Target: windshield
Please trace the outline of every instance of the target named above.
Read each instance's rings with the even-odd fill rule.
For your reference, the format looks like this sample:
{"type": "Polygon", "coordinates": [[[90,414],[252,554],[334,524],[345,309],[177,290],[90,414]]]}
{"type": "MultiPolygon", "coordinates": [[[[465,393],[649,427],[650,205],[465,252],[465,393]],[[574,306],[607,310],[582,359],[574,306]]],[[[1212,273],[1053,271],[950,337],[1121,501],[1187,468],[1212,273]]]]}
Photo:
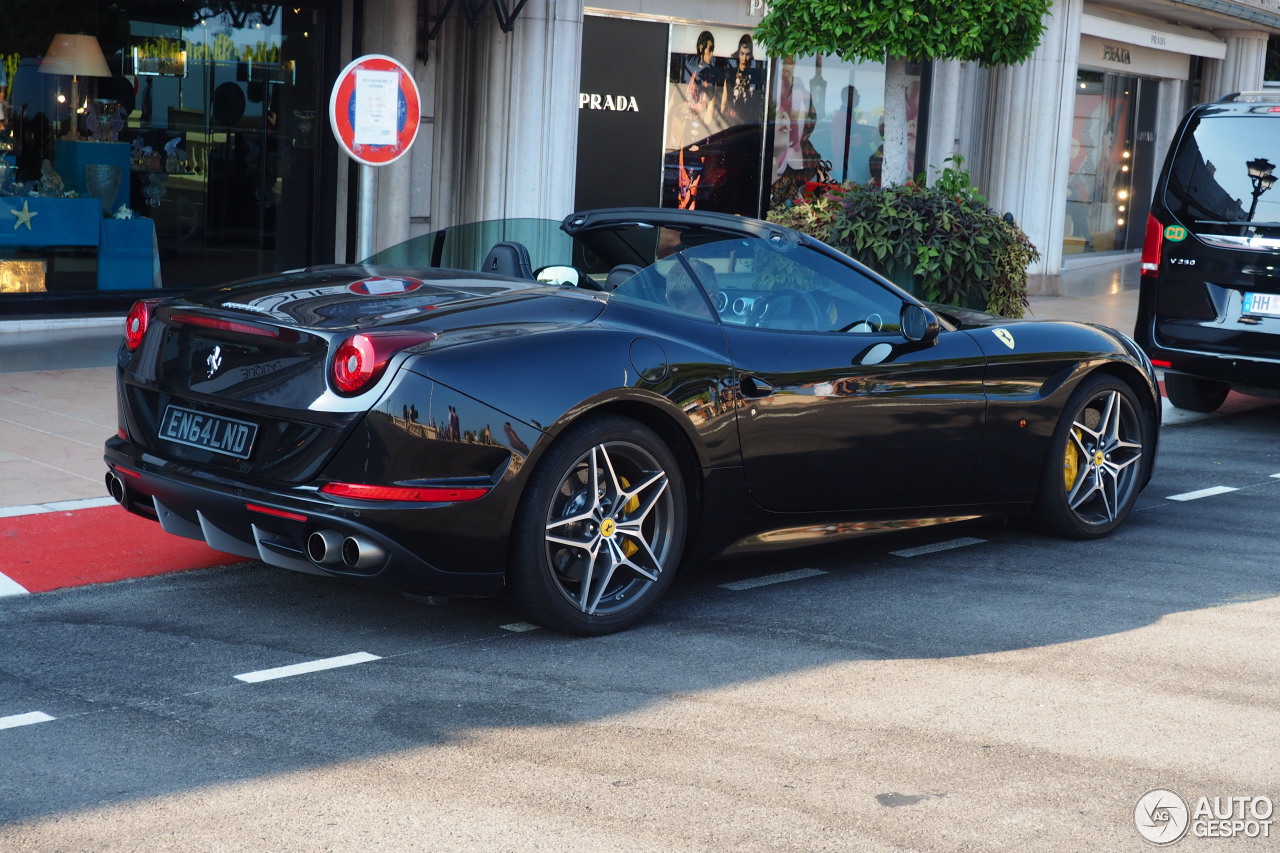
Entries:
{"type": "Polygon", "coordinates": [[[528,250],[530,268],[534,275],[549,268],[574,267],[583,282],[588,279],[603,287],[609,272],[620,265],[647,266],[681,245],[680,231],[639,223],[623,223],[580,232],[572,237],[562,230],[560,220],[530,219],[495,220],[458,225],[413,238],[372,255],[360,263],[370,265],[480,270],[493,247],[503,242],[520,244],[528,250]]]}
{"type": "Polygon", "coordinates": [[[646,308],[701,321],[773,331],[796,331],[809,333],[898,334],[903,295],[852,267],[810,247],[771,235],[768,239],[742,234],[716,223],[638,221],[624,218],[566,233],[558,221],[533,219],[496,221],[458,226],[415,238],[374,255],[364,263],[409,268],[424,267],[495,271],[512,277],[578,286],[601,294],[612,303],[646,308]],[[513,263],[501,269],[489,266],[497,251],[505,249],[513,263]],[[527,248],[528,263],[521,262],[527,248]]]}
{"type": "Polygon", "coordinates": [[[572,236],[564,231],[559,220],[537,219],[510,219],[458,225],[416,237],[370,256],[361,264],[414,268],[440,268],[484,271],[486,259],[498,244],[518,244],[529,252],[528,270],[518,264],[501,272],[553,282],[565,281],[560,272],[572,267],[573,279],[567,283],[608,292],[631,274],[688,247],[724,239],[725,233],[714,228],[629,221],[622,221],[576,231],[572,236]]]}
{"type": "Polygon", "coordinates": [[[1280,189],[1272,189],[1278,176],[1272,173],[1280,164],[1280,113],[1262,113],[1255,115],[1216,115],[1210,110],[1203,115],[1177,150],[1170,172],[1165,202],[1180,223],[1198,235],[1220,237],[1245,242],[1260,238],[1272,239],[1280,237],[1280,189]]]}
{"type": "Polygon", "coordinates": [[[844,264],[807,247],[752,237],[738,237],[691,245],[625,278],[612,292],[610,301],[633,303],[690,318],[767,330],[859,334],[897,333],[903,301],[898,294],[844,264]]]}
{"type": "Polygon", "coordinates": [[[559,220],[529,218],[488,221],[461,225],[429,233],[390,247],[365,259],[361,264],[478,270],[493,246],[501,242],[515,242],[524,245],[529,251],[531,264],[535,270],[554,265],[571,263],[571,238],[561,230],[559,220]]]}

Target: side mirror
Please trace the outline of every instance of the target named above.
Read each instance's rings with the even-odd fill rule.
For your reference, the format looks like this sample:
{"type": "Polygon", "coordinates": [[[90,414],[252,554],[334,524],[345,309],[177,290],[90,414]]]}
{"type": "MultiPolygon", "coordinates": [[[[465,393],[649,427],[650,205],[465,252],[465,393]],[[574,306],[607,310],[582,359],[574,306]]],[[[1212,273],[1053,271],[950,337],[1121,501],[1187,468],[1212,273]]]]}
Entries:
{"type": "Polygon", "coordinates": [[[940,331],[940,323],[938,317],[929,309],[914,303],[904,303],[900,313],[900,328],[903,335],[909,342],[930,344],[935,341],[940,331]]]}
{"type": "Polygon", "coordinates": [[[548,266],[537,271],[536,278],[539,282],[551,284],[570,286],[577,286],[580,282],[580,277],[577,269],[571,266],[548,266]]]}

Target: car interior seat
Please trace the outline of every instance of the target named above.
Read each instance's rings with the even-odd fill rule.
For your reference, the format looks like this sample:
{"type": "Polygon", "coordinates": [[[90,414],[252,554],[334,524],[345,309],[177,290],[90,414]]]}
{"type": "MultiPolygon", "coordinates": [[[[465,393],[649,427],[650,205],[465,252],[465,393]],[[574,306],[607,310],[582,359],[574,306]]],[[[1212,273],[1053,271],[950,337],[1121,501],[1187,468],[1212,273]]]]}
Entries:
{"type": "Polygon", "coordinates": [[[522,244],[511,240],[494,244],[481,265],[480,271],[509,277],[536,280],[532,267],[529,250],[522,244]]]}
{"type": "Polygon", "coordinates": [[[632,264],[618,264],[612,268],[608,274],[604,283],[604,290],[609,293],[641,271],[642,267],[632,264]]]}

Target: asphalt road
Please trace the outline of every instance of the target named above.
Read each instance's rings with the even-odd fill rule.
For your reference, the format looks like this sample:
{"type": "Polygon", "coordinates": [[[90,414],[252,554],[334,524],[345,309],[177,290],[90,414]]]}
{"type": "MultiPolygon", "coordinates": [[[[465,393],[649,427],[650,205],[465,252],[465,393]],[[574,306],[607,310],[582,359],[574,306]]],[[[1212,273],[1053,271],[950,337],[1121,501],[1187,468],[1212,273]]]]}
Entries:
{"type": "MultiPolygon", "coordinates": [[[[1106,541],[1079,543],[1048,539],[1015,525],[955,526],[781,556],[720,562],[681,579],[652,619],[628,633],[576,640],[517,624],[498,602],[464,601],[436,607],[253,563],[0,600],[0,851],[664,851],[1145,850],[1134,821],[1135,804],[1150,789],[1172,789],[1194,810],[1200,796],[1280,799],[1280,649],[1280,559],[1275,555],[1280,502],[1280,403],[1225,417],[1167,427],[1156,475],[1127,525],[1106,541]],[[1235,490],[1173,501],[1214,486],[1235,490]]],[[[1177,851],[1275,850],[1277,838],[1200,838],[1187,834],[1177,851]]]]}

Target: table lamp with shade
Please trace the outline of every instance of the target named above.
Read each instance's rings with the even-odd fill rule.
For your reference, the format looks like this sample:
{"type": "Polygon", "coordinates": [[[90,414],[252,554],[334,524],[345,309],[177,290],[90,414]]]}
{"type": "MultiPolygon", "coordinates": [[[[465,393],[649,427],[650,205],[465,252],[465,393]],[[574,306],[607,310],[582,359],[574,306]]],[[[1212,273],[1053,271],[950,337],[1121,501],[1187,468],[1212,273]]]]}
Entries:
{"type": "Polygon", "coordinates": [[[74,140],[79,138],[77,117],[78,106],[78,76],[108,77],[112,76],[96,37],[92,35],[59,33],[54,36],[39,68],[39,73],[71,75],[71,102],[70,125],[63,139],[74,140]]]}

